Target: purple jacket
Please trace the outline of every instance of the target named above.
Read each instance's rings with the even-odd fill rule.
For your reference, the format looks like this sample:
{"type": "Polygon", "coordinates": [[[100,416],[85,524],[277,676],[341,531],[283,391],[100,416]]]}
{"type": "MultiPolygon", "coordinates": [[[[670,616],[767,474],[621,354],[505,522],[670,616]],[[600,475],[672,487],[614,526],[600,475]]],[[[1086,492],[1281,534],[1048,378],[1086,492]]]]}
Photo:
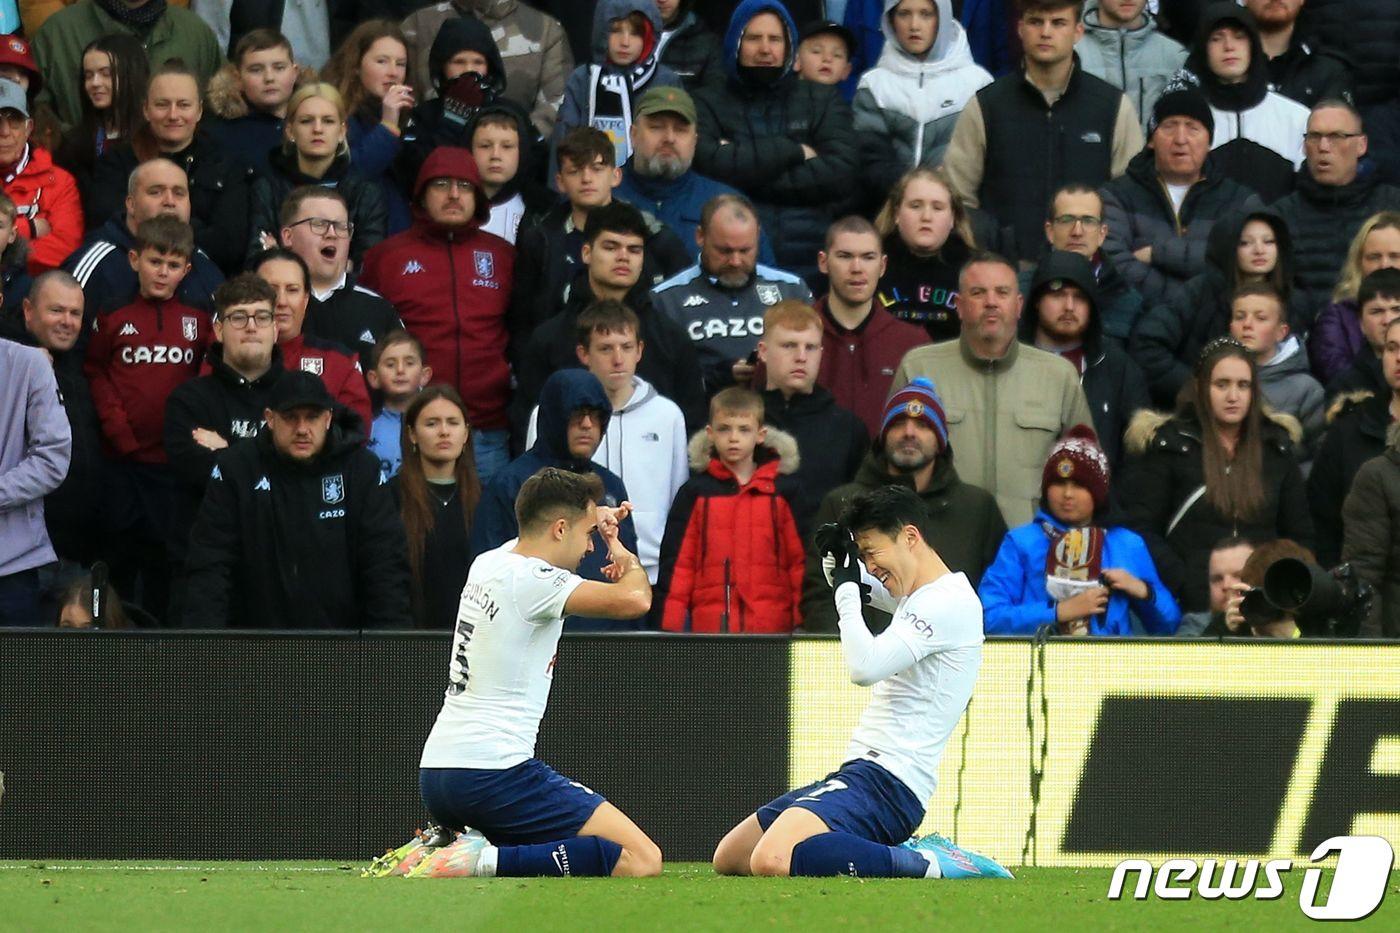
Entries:
{"type": "Polygon", "coordinates": [[[44,523],[43,498],[59,486],[68,471],[71,449],[71,431],[60,400],[53,370],[43,351],[0,339],[0,577],[38,567],[56,560],[44,523]]]}
{"type": "Polygon", "coordinates": [[[1365,348],[1366,344],[1359,325],[1359,312],[1355,300],[1331,302],[1317,318],[1308,340],[1312,369],[1319,382],[1326,386],[1338,375],[1350,367],[1357,354],[1365,348]]]}

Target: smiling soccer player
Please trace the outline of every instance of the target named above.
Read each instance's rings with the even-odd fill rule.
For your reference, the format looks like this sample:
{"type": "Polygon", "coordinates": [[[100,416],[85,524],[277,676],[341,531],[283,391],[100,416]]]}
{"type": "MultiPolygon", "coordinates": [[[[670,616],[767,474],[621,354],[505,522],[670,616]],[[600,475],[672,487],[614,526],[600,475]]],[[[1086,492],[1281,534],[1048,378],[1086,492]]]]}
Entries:
{"type": "Polygon", "coordinates": [[[864,493],[851,502],[838,525],[824,525],[815,535],[834,589],[842,647],[851,680],[875,689],[849,744],[846,763],[825,778],[775,799],[744,820],[721,841],[712,860],[717,873],[735,875],[905,877],[1012,877],[993,860],[960,848],[938,835],[909,839],[924,817],[924,804],[932,795],[942,751],[969,701],[980,665],[983,636],[982,608],[966,575],[952,572],[929,543],[925,508],[911,489],[890,486],[864,493]],[[894,615],[890,625],[880,636],[870,634],[860,611],[867,591],[872,604],[894,615]]]}

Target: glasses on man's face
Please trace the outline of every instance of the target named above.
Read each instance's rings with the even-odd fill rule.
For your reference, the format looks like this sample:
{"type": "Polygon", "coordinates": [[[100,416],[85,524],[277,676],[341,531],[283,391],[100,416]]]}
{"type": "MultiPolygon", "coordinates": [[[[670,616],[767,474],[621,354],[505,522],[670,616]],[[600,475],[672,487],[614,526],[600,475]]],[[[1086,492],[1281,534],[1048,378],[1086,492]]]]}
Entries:
{"type": "Polygon", "coordinates": [[[1359,137],[1363,133],[1355,133],[1333,132],[1325,133],[1309,131],[1304,134],[1304,140],[1306,144],[1316,146],[1325,140],[1330,146],[1335,147],[1349,140],[1359,137]]]}
{"type": "Polygon", "coordinates": [[[437,192],[446,193],[455,189],[464,193],[473,191],[473,184],[465,179],[443,178],[435,178],[428,182],[427,188],[437,192]]]}
{"type": "Polygon", "coordinates": [[[312,217],[297,221],[289,225],[293,227],[304,224],[308,225],[313,234],[323,236],[332,229],[338,236],[348,237],[353,234],[354,224],[347,221],[333,221],[326,218],[312,217]]]}
{"type": "Polygon", "coordinates": [[[252,313],[241,311],[236,311],[224,314],[221,319],[224,323],[238,329],[248,329],[251,321],[259,327],[271,326],[274,320],[274,314],[270,311],[260,311],[252,313]]]}
{"type": "Polygon", "coordinates": [[[1087,229],[1097,228],[1101,222],[1101,218],[1093,215],[1079,215],[1065,214],[1053,217],[1053,222],[1056,226],[1068,228],[1080,225],[1087,229]]]}

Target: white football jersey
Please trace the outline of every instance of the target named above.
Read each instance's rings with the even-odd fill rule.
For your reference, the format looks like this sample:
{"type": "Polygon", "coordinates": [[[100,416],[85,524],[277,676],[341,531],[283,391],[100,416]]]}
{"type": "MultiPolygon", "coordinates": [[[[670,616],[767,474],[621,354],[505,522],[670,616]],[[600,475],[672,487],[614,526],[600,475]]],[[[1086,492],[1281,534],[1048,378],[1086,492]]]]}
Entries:
{"type": "Polygon", "coordinates": [[[449,682],[444,703],[426,743],[420,766],[492,769],[506,769],[533,757],[539,724],[546,709],[566,601],[583,579],[538,559],[513,553],[516,539],[479,556],[472,565],[462,593],[452,647],[449,682]]]}
{"type": "Polygon", "coordinates": [[[983,638],[982,605],[964,573],[949,573],[897,602],[889,628],[879,637],[895,636],[909,648],[916,661],[906,668],[874,684],[872,696],[852,736],[845,759],[867,759],[878,763],[905,783],[925,806],[935,791],[939,763],[946,744],[970,700],[980,666],[983,638]]]}

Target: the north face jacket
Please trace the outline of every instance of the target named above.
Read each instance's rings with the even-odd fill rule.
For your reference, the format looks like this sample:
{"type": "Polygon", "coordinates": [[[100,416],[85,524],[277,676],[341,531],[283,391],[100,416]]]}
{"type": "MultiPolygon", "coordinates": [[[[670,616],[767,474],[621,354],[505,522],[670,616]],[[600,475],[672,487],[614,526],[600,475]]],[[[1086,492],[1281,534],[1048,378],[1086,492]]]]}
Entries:
{"type": "Polygon", "coordinates": [[[862,75],[852,103],[854,128],[860,142],[862,173],[874,201],[882,201],[900,177],[915,166],[940,166],[959,114],[973,94],[993,80],[990,74],[974,62],[963,28],[952,15],[951,0],[937,0],[938,34],[931,49],[920,59],[911,55],[896,41],[889,16],[900,0],[884,0],[885,12],[880,21],[886,40],[877,64],[862,75]]]}
{"type": "Polygon", "coordinates": [[[418,86],[425,89],[434,87],[427,54],[443,22],[465,13],[474,16],[491,28],[504,63],[506,76],[505,96],[522,106],[541,135],[548,137],[552,130],[563,96],[566,79],[575,65],[564,30],[555,18],[516,0],[446,0],[410,13],[401,24],[412,50],[418,86]]]}
{"type": "Polygon", "coordinates": [[[2,179],[4,192],[17,205],[16,232],[30,242],[28,270],[33,275],[58,267],[82,242],[84,227],[83,211],[77,184],[72,175],[55,165],[48,150],[31,144],[27,145],[19,161],[2,179]],[[41,219],[50,225],[49,234],[36,238],[31,237],[32,221],[41,219]]]}
{"type": "Polygon", "coordinates": [[[842,197],[853,194],[859,178],[859,154],[849,106],[835,88],[799,79],[792,71],[798,32],[784,6],[774,0],[744,0],[734,11],[724,42],[727,83],[695,93],[698,138],[694,168],[741,189],[756,203],[762,228],[768,232],[778,265],[811,281],[816,277],[816,256],[842,197]],[[782,66],[770,74],[739,68],[738,53],[742,31],[752,18],[762,12],[776,13],[787,31],[787,56],[782,66]],[[818,154],[808,160],[802,147],[805,143],[818,154]]]}
{"type": "Polygon", "coordinates": [[[755,350],[763,332],[763,318],[768,308],[789,298],[811,305],[811,292],[801,279],[781,269],[758,265],[753,276],[741,288],[731,289],[723,286],[697,263],[656,286],[651,294],[653,307],[687,334],[699,359],[708,395],[733,383],[732,365],[755,350]]]}
{"type": "Polygon", "coordinates": [[[101,425],[105,446],[116,459],[140,463],[165,463],[167,458],[162,444],[167,400],[176,387],[196,376],[212,339],[212,323],[208,315],[177,300],[161,301],[139,298],[133,304],[96,315],[87,347],[84,367],[101,425]]]}
{"type": "Polygon", "coordinates": [[[994,494],[1009,526],[1029,521],[1039,504],[1041,471],[1052,446],[1071,426],[1094,423],[1077,372],[1071,364],[1060,356],[1012,341],[1004,357],[991,361],[978,358],[961,338],[914,349],[904,356],[892,382],[900,387],[921,376],[934,381],[943,400],[952,448],[956,451],[960,476],[994,494]]]}
{"type": "Polygon", "coordinates": [[[662,547],[660,583],[652,603],[661,605],[659,627],[670,632],[786,634],[801,623],[800,602],[805,554],[789,498],[795,485],[789,478],[801,462],[796,442],[782,431],[769,428],[766,442],[755,451],[757,469],[747,482],[743,484],[715,454],[705,432],[696,432],[689,444],[692,477],[679,491],[667,519],[662,547]]]}
{"type": "Polygon", "coordinates": [[[1159,32],[1154,16],[1144,9],[1140,27],[1124,29],[1102,25],[1098,0],[1090,0],[1085,5],[1082,18],[1085,31],[1075,50],[1085,71],[1123,90],[1134,106],[1146,129],[1153,107],[1168,83],[1185,62],[1188,52],[1181,44],[1159,32]]]}
{"type": "MultiPolygon", "coordinates": [[[[507,337],[506,317],[515,267],[515,250],[507,241],[479,229],[491,210],[485,199],[476,199],[474,215],[463,228],[443,228],[433,223],[417,207],[414,227],[379,244],[367,254],[359,281],[393,304],[406,327],[424,344],[428,365],[433,366],[435,378],[456,387],[466,402],[471,423],[476,429],[491,430],[506,428],[511,376],[506,358],[507,337]]],[[[420,202],[424,189],[431,178],[449,176],[480,181],[475,163],[465,149],[445,147],[433,151],[420,170],[414,193],[415,203],[420,202]]]]}
{"type": "Polygon", "coordinates": [[[363,436],[341,414],[328,432],[322,452],[310,462],[298,463],[278,454],[266,429],[250,442],[237,444],[220,453],[191,533],[185,563],[185,628],[329,629],[412,628],[404,530],[376,458],[363,447],[363,436]]]}

